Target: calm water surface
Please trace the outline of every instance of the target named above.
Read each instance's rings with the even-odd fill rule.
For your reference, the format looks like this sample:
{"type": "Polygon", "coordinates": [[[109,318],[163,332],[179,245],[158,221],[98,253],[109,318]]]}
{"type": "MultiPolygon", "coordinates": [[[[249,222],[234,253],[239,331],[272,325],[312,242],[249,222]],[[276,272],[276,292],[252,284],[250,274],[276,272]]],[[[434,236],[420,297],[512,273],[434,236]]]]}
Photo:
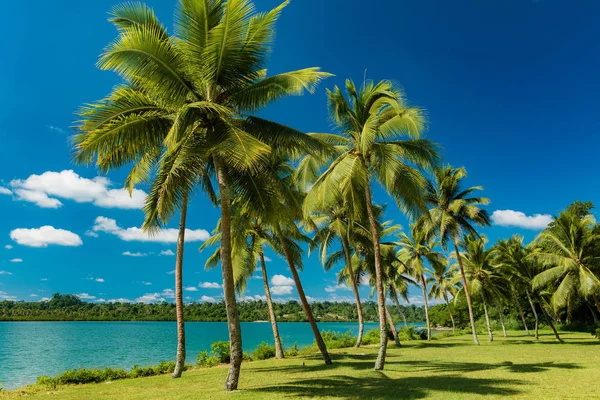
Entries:
{"type": "MultiPolygon", "coordinates": [[[[0,381],[5,389],[11,389],[33,383],[40,375],[55,375],[68,369],[86,367],[118,367],[129,369],[135,365],[151,365],[161,361],[174,359],[176,348],[176,322],[0,322],[0,381]]],[[[188,362],[194,363],[198,352],[208,348],[212,342],[229,339],[226,322],[187,322],[186,327],[186,335],[188,362]]],[[[296,342],[300,348],[309,345],[313,342],[312,332],[308,323],[298,322],[279,323],[280,332],[284,347],[290,347],[296,342]]],[[[242,324],[243,344],[244,350],[250,352],[261,342],[266,341],[272,344],[272,330],[269,322],[248,322],[242,324]]],[[[350,331],[355,335],[358,329],[358,323],[334,323],[318,323],[320,330],[332,330],[342,332],[350,331]]],[[[365,323],[365,331],[377,327],[377,323],[365,323]]],[[[424,323],[415,323],[417,327],[424,323]]]]}

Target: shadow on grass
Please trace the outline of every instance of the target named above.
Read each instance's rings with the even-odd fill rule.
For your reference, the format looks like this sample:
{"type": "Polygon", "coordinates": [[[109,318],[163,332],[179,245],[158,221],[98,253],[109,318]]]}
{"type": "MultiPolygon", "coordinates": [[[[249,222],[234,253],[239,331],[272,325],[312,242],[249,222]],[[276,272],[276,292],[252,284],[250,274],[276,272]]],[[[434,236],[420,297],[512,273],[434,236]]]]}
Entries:
{"type": "Polygon", "coordinates": [[[418,399],[427,397],[433,392],[440,392],[505,396],[515,395],[521,393],[514,386],[523,385],[523,382],[517,380],[469,378],[449,375],[441,376],[415,377],[392,379],[383,372],[372,372],[372,376],[364,377],[333,376],[319,379],[304,379],[298,382],[249,390],[253,392],[277,394],[283,397],[314,397],[388,399],[418,399]]]}
{"type": "Polygon", "coordinates": [[[440,372],[461,373],[500,369],[504,368],[511,372],[519,373],[538,372],[543,372],[552,369],[578,369],[583,367],[576,364],[570,363],[556,363],[552,362],[536,363],[526,363],[518,364],[508,361],[496,363],[452,362],[407,361],[385,365],[391,368],[395,365],[404,367],[408,370],[417,371],[424,371],[436,373],[440,372]]]}

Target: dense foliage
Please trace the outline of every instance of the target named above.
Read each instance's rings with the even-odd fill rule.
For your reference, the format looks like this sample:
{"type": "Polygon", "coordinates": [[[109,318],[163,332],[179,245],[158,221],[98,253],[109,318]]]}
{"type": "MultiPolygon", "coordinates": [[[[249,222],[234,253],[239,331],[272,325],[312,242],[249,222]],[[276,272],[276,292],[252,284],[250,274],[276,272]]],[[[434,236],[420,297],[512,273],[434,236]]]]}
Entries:
{"type": "MultiPolygon", "coordinates": [[[[57,293],[48,302],[38,302],[6,301],[0,302],[0,320],[7,321],[172,321],[176,319],[175,304],[165,302],[158,304],[128,303],[112,303],[98,304],[82,301],[74,295],[57,293]]],[[[319,321],[355,321],[357,317],[356,312],[356,307],[353,303],[341,302],[315,302],[311,304],[315,318],[319,321]]],[[[227,321],[224,301],[215,303],[193,303],[185,305],[185,315],[187,321],[227,321]]],[[[238,312],[242,321],[265,321],[269,319],[267,304],[265,301],[246,301],[238,303],[238,312]]],[[[279,321],[306,321],[306,317],[300,304],[295,301],[289,301],[285,303],[273,303],[276,315],[279,321]]],[[[409,321],[424,321],[424,311],[422,307],[412,305],[401,308],[409,321]]],[[[373,302],[365,302],[363,308],[366,321],[377,321],[377,305],[373,302]]],[[[392,314],[397,321],[401,318],[395,309],[391,309],[392,314]]]]}

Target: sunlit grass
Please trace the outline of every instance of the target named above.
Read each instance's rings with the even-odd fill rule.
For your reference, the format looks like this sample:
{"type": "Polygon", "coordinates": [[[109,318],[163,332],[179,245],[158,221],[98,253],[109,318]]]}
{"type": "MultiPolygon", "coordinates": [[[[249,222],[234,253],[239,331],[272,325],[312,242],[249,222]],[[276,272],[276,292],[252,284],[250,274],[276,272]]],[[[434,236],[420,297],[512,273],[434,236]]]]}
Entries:
{"type": "Polygon", "coordinates": [[[474,346],[469,335],[446,338],[429,342],[418,341],[408,342],[401,349],[390,345],[385,372],[376,372],[372,370],[377,348],[345,349],[332,351],[333,365],[325,366],[317,355],[279,360],[256,361],[244,364],[240,382],[240,390],[234,393],[226,393],[222,389],[228,368],[223,367],[187,371],[181,379],[171,379],[168,375],[78,386],[65,386],[52,390],[34,387],[5,394],[8,399],[25,395],[57,399],[272,399],[290,398],[343,399],[347,398],[366,399],[468,399],[481,398],[492,399],[510,396],[525,399],[599,398],[600,394],[600,341],[585,333],[562,333],[566,343],[556,343],[549,332],[543,331],[539,343],[519,332],[510,332],[508,340],[498,336],[493,343],[486,342],[483,335],[481,347],[474,346]]]}

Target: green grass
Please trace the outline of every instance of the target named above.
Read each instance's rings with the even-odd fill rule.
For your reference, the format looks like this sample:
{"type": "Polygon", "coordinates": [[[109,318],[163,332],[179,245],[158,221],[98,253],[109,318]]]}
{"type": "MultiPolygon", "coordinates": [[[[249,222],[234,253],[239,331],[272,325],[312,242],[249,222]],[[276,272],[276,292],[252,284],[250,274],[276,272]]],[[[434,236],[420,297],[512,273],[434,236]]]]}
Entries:
{"type": "Polygon", "coordinates": [[[556,343],[549,332],[544,331],[538,344],[522,332],[510,332],[508,340],[498,336],[493,343],[486,342],[487,337],[481,334],[482,346],[474,346],[469,335],[441,339],[428,342],[418,341],[406,342],[402,348],[389,347],[385,371],[377,372],[372,370],[377,348],[372,346],[359,349],[342,349],[332,351],[333,366],[325,366],[316,354],[282,360],[269,360],[244,363],[238,392],[225,394],[222,389],[227,370],[224,366],[208,369],[197,369],[186,372],[181,379],[173,380],[168,375],[77,386],[60,386],[54,390],[34,386],[0,395],[0,399],[26,396],[59,399],[292,399],[306,398],[327,399],[378,399],[382,398],[399,399],[495,399],[509,396],[524,399],[598,398],[600,394],[600,341],[585,333],[562,333],[566,343],[556,343]]]}

